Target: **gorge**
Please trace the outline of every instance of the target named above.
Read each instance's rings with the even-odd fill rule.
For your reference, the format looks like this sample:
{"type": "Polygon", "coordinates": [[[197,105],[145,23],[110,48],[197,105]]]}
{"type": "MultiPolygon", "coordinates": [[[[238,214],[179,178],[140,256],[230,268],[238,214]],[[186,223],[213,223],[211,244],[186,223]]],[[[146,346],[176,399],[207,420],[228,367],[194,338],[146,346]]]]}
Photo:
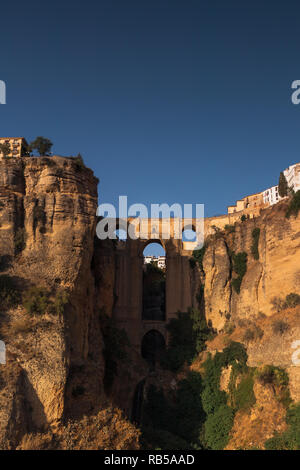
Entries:
{"type": "Polygon", "coordinates": [[[205,224],[205,247],[197,253],[185,248],[181,240],[159,240],[166,250],[166,316],[163,320],[143,318],[143,250],[150,240],[129,240],[125,243],[98,239],[96,233],[98,196],[96,179],[93,172],[76,159],[55,156],[0,159],[0,338],[6,344],[6,364],[0,364],[0,449],[136,449],[158,445],[173,445],[175,449],[194,444],[202,448],[263,448],[266,441],[288,429],[286,420],[287,409],[300,402],[300,367],[291,360],[295,351],[293,344],[300,339],[300,305],[298,301],[300,280],[300,216],[286,217],[289,199],[260,212],[256,217],[242,221],[236,215],[234,224],[219,228],[210,220],[205,224]],[[162,338],[168,355],[152,367],[142,356],[143,339],[154,330],[162,338]],[[221,409],[228,414],[226,435],[215,442],[209,433],[221,409]],[[162,423],[161,435],[152,437],[156,413],[168,422],[167,410],[177,418],[182,430],[171,432],[170,425],[162,423]],[[186,397],[199,390],[197,407],[186,410],[195,416],[188,425],[182,417],[186,397]],[[209,410],[204,395],[209,388],[212,394],[220,395],[220,406],[209,410]],[[191,337],[190,342],[183,337],[180,353],[176,349],[175,333],[169,325],[191,337]],[[214,388],[204,378],[211,368],[217,372],[214,388]],[[164,411],[151,408],[157,396],[164,411]],[[239,405],[243,391],[247,391],[246,405],[239,405]],[[195,331],[195,351],[190,351],[195,331]],[[151,424],[146,414],[155,416],[151,424]],[[192,437],[185,443],[183,436],[192,437]],[[183,351],[188,351],[186,357],[181,357],[183,351]]]}

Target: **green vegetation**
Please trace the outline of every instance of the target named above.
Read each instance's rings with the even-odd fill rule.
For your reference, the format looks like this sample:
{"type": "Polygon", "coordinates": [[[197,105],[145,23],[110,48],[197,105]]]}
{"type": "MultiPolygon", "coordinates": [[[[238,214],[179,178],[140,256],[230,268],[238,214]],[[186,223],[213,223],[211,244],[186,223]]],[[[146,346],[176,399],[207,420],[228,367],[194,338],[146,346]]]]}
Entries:
{"type": "MultiPolygon", "coordinates": [[[[213,358],[210,354],[205,362],[203,376],[196,372],[189,372],[186,378],[179,382],[175,395],[172,394],[172,400],[167,397],[162,390],[156,389],[153,385],[148,388],[146,400],[143,409],[142,430],[143,442],[145,447],[164,449],[222,449],[227,445],[235,414],[239,410],[247,410],[256,402],[253,390],[254,370],[247,367],[247,354],[244,347],[239,343],[232,342],[223,352],[217,352],[213,358]],[[228,393],[219,389],[222,370],[231,365],[231,373],[228,393]],[[240,382],[236,386],[237,378],[242,375],[240,382]]],[[[180,330],[178,323],[177,339],[180,339],[179,334],[180,330]]]]}
{"type": "Polygon", "coordinates": [[[264,334],[263,330],[258,326],[255,326],[247,328],[243,336],[243,341],[247,342],[247,343],[252,341],[257,340],[262,338],[264,334]]]}
{"type": "Polygon", "coordinates": [[[295,293],[291,293],[287,295],[285,300],[282,299],[277,297],[274,297],[271,301],[273,308],[276,312],[279,312],[285,309],[289,308],[293,308],[300,304],[300,295],[295,293]]]}
{"type": "Polygon", "coordinates": [[[69,298],[67,292],[63,290],[59,290],[56,294],[53,300],[50,297],[50,292],[44,288],[34,286],[29,289],[24,293],[23,298],[23,305],[27,312],[31,315],[43,315],[46,313],[61,315],[64,313],[65,307],[68,302],[69,298]]]}
{"type": "Polygon", "coordinates": [[[41,136],[40,136],[30,143],[29,148],[29,152],[33,152],[35,149],[41,157],[41,155],[47,156],[50,154],[53,143],[48,139],[41,136]]]}
{"type": "Polygon", "coordinates": [[[236,254],[234,253],[232,254],[233,270],[237,275],[237,277],[232,279],[232,285],[236,292],[239,294],[242,281],[243,278],[247,270],[247,253],[243,252],[240,252],[236,254]]]}
{"type": "Polygon", "coordinates": [[[25,228],[18,228],[16,232],[14,237],[15,253],[17,254],[24,250],[26,246],[26,237],[27,239],[25,228]]]}
{"type": "Polygon", "coordinates": [[[63,315],[65,311],[65,306],[68,304],[69,300],[69,296],[67,292],[64,290],[62,289],[57,292],[53,302],[53,307],[55,308],[51,309],[58,315],[63,315]]]}
{"type": "Polygon", "coordinates": [[[225,324],[224,329],[224,333],[229,335],[232,334],[235,329],[235,326],[233,322],[227,321],[225,324]]]}
{"type": "Polygon", "coordinates": [[[252,241],[251,252],[254,259],[257,260],[259,259],[259,253],[258,246],[260,234],[260,229],[258,228],[254,228],[252,232],[252,241]]]}
{"type": "Polygon", "coordinates": [[[202,248],[198,250],[194,250],[193,253],[193,258],[191,259],[194,259],[197,264],[198,262],[198,264],[202,271],[203,269],[203,260],[206,249],[206,245],[204,244],[202,248]]]}
{"type": "Polygon", "coordinates": [[[300,209],[300,190],[293,195],[287,210],[286,215],[287,218],[290,218],[291,215],[294,215],[296,218],[298,215],[298,213],[300,209]]]}
{"type": "Polygon", "coordinates": [[[239,343],[233,342],[221,352],[217,352],[213,358],[209,357],[204,364],[205,373],[204,371],[202,400],[203,408],[206,413],[207,417],[205,424],[205,442],[207,447],[215,450],[222,449],[227,445],[229,438],[229,433],[232,427],[235,412],[241,406],[245,407],[245,400],[250,398],[252,402],[251,388],[251,384],[253,390],[253,383],[246,382],[246,387],[243,381],[235,391],[234,378],[231,378],[231,387],[230,400],[234,406],[228,406],[228,396],[226,392],[220,390],[220,378],[222,369],[231,365],[233,377],[240,373],[248,373],[247,360],[247,354],[244,347],[239,343]],[[248,393],[247,398],[244,396],[248,393]]]}
{"type": "Polygon", "coordinates": [[[237,386],[236,385],[237,371],[234,367],[230,379],[229,389],[230,387],[230,400],[232,408],[236,410],[243,410],[245,411],[249,409],[255,404],[256,400],[253,388],[254,384],[254,377],[255,369],[251,368],[247,368],[246,372],[242,376],[241,380],[237,386]]]}
{"type": "Polygon", "coordinates": [[[281,434],[277,434],[273,437],[265,442],[265,448],[268,450],[300,450],[300,404],[296,404],[291,407],[287,412],[286,421],[289,427],[285,432],[281,434]]]}
{"type": "Polygon", "coordinates": [[[0,153],[2,153],[4,158],[7,158],[10,152],[11,152],[10,145],[7,143],[2,143],[4,144],[0,144],[0,153]]]}
{"type": "Polygon", "coordinates": [[[72,157],[72,159],[74,162],[75,169],[78,171],[80,171],[86,168],[83,158],[80,153],[75,157],[72,157]]]}
{"type": "Polygon", "coordinates": [[[210,414],[207,419],[205,423],[205,437],[208,448],[214,450],[222,450],[228,443],[228,439],[229,433],[233,425],[234,417],[234,410],[225,404],[223,404],[218,408],[214,414],[210,414]]]}
{"type": "Polygon", "coordinates": [[[280,197],[284,197],[288,195],[288,185],[287,181],[283,172],[281,172],[279,177],[278,190],[280,197]]]}
{"type": "Polygon", "coordinates": [[[235,231],[235,225],[226,224],[224,228],[227,233],[234,233],[235,231]]]}
{"type": "Polygon", "coordinates": [[[100,313],[100,325],[104,341],[104,349],[103,353],[105,361],[105,372],[103,381],[106,391],[109,391],[113,383],[114,378],[117,373],[118,366],[118,362],[125,362],[129,360],[128,354],[126,349],[130,346],[129,340],[125,330],[117,328],[113,319],[102,313],[100,313]]]}
{"type": "Polygon", "coordinates": [[[285,308],[292,308],[298,306],[296,305],[300,305],[300,295],[295,293],[291,293],[286,296],[285,304],[285,308]]]}
{"type": "Polygon", "coordinates": [[[282,403],[287,409],[292,402],[288,386],[289,384],[289,378],[287,372],[282,368],[270,365],[266,365],[261,369],[257,369],[255,372],[255,376],[260,383],[265,386],[270,385],[277,388],[276,394],[278,401],[282,403]]]}
{"type": "Polygon", "coordinates": [[[173,450],[177,449],[181,450],[195,448],[201,448],[201,432],[205,418],[205,414],[202,407],[201,400],[201,391],[202,383],[200,374],[194,372],[190,372],[185,379],[180,381],[177,389],[175,399],[170,401],[166,398],[162,390],[158,390],[152,385],[148,388],[147,397],[143,409],[142,436],[143,434],[142,442],[147,446],[154,448],[173,450]]]}
{"type": "Polygon", "coordinates": [[[282,320],[277,320],[272,323],[272,329],[274,333],[275,334],[282,335],[289,330],[289,325],[286,321],[282,320]]]}
{"type": "Polygon", "coordinates": [[[202,300],[204,296],[204,286],[200,281],[199,289],[196,295],[196,297],[199,307],[201,304],[202,300]]]}
{"type": "Polygon", "coordinates": [[[244,213],[241,217],[241,221],[243,222],[247,220],[247,217],[244,213]]]}
{"type": "Polygon", "coordinates": [[[178,371],[186,362],[190,364],[197,355],[197,354],[205,349],[205,343],[213,333],[211,329],[207,326],[205,318],[201,315],[199,311],[195,309],[191,309],[188,313],[177,312],[177,318],[171,319],[167,326],[168,331],[170,336],[168,348],[161,360],[161,364],[163,368],[168,369],[174,372],[178,371]]]}
{"type": "Polygon", "coordinates": [[[16,288],[14,281],[10,276],[6,275],[2,274],[4,275],[0,275],[0,302],[2,309],[5,309],[10,307],[16,304],[19,300],[19,294],[16,288]]]}
{"type": "Polygon", "coordinates": [[[146,264],[146,272],[147,274],[152,273],[163,274],[161,275],[165,276],[164,270],[163,270],[159,267],[158,266],[157,262],[153,261],[150,261],[152,262],[146,264]]]}
{"type": "Polygon", "coordinates": [[[49,293],[46,289],[38,287],[32,287],[24,293],[23,298],[23,305],[27,312],[31,315],[36,314],[41,315],[45,314],[48,310],[50,306],[49,293]]]}

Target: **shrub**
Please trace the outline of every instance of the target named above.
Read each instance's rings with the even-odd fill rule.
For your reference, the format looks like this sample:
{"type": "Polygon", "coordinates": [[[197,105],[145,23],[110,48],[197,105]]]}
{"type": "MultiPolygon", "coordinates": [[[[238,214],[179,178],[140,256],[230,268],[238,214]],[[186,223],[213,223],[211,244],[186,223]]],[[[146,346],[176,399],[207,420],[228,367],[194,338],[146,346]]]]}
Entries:
{"type": "Polygon", "coordinates": [[[261,369],[257,369],[255,373],[255,375],[259,381],[261,383],[264,385],[271,384],[279,386],[288,386],[289,382],[289,379],[287,373],[281,368],[270,365],[266,365],[261,369]]]}
{"type": "Polygon", "coordinates": [[[264,331],[258,326],[256,326],[255,331],[255,338],[258,339],[262,339],[262,338],[264,335],[264,331]]]}
{"type": "Polygon", "coordinates": [[[266,318],[266,314],[264,312],[260,311],[258,313],[258,318],[261,319],[265,319],[266,318]]]}
{"type": "Polygon", "coordinates": [[[193,259],[198,263],[199,267],[203,270],[203,261],[206,249],[206,245],[204,244],[202,248],[198,250],[194,250],[193,253],[193,259]]]}
{"type": "Polygon", "coordinates": [[[269,439],[265,442],[265,448],[268,450],[300,450],[300,404],[296,404],[290,408],[287,412],[286,421],[289,427],[284,433],[280,434],[276,434],[273,438],[269,439]]]}
{"type": "Polygon", "coordinates": [[[212,334],[212,329],[208,327],[205,319],[197,309],[192,309],[187,312],[177,312],[177,318],[172,318],[167,325],[167,329],[170,335],[169,345],[165,354],[161,359],[161,366],[175,372],[181,368],[184,364],[186,362],[190,364],[197,354],[205,349],[205,343],[212,334]]]}
{"type": "Polygon", "coordinates": [[[228,322],[225,323],[224,330],[225,334],[229,334],[228,335],[232,334],[235,329],[235,327],[234,323],[228,321],[228,322]]]}
{"type": "Polygon", "coordinates": [[[291,308],[295,307],[300,304],[300,295],[299,295],[295,293],[291,293],[286,296],[286,297],[285,301],[277,297],[275,297],[270,301],[273,305],[273,309],[277,312],[279,312],[287,308],[291,308]]]}
{"type": "Polygon", "coordinates": [[[282,320],[277,320],[273,322],[272,325],[273,332],[276,334],[282,335],[287,331],[289,330],[289,327],[288,323],[282,320]]]}
{"type": "Polygon", "coordinates": [[[300,304],[300,295],[299,295],[295,293],[290,293],[290,294],[286,296],[285,305],[286,308],[291,308],[295,307],[300,304]]]}
{"type": "Polygon", "coordinates": [[[242,222],[246,221],[247,218],[245,214],[243,214],[240,219],[242,222]]]}
{"type": "Polygon", "coordinates": [[[64,311],[65,311],[65,307],[69,300],[69,296],[67,292],[63,290],[59,290],[56,295],[54,300],[53,307],[54,312],[58,315],[63,315],[64,311]]]}
{"type": "Polygon", "coordinates": [[[225,391],[220,391],[220,379],[222,368],[232,365],[234,372],[243,372],[247,371],[247,354],[243,345],[236,342],[231,342],[229,346],[224,349],[223,352],[217,352],[213,358],[211,356],[205,361],[204,366],[203,391],[201,395],[203,407],[208,416],[205,425],[205,438],[207,446],[213,449],[220,449],[225,447],[228,441],[229,432],[233,424],[234,410],[227,405],[228,397],[225,391]]]}
{"type": "Polygon", "coordinates": [[[210,415],[205,423],[205,436],[208,447],[213,450],[222,450],[228,444],[229,438],[229,433],[233,425],[234,416],[234,412],[231,408],[224,404],[222,404],[214,414],[210,415]]]}
{"type": "Polygon", "coordinates": [[[37,287],[31,287],[23,296],[23,305],[27,312],[32,315],[35,314],[42,315],[46,313],[49,308],[51,304],[49,298],[49,293],[46,289],[37,287]]]}
{"type": "Polygon", "coordinates": [[[234,252],[232,255],[233,267],[233,271],[237,274],[236,278],[232,279],[232,285],[236,292],[239,294],[242,281],[243,278],[247,270],[247,253],[243,252],[240,252],[236,254],[234,252]]]}
{"type": "Polygon", "coordinates": [[[271,301],[271,303],[273,306],[273,310],[276,310],[274,311],[279,312],[284,309],[284,301],[281,299],[277,297],[273,297],[271,301]]]}
{"type": "Polygon", "coordinates": [[[255,335],[253,330],[251,328],[247,328],[243,336],[243,341],[248,342],[250,342],[254,340],[255,339],[255,335]]]}
{"type": "Polygon", "coordinates": [[[179,382],[174,400],[170,403],[166,398],[164,392],[152,385],[148,388],[145,403],[143,409],[143,419],[142,424],[143,436],[146,442],[150,443],[157,448],[158,445],[160,449],[189,449],[195,445],[199,448],[201,445],[201,431],[205,418],[205,414],[202,407],[201,398],[202,381],[200,374],[194,372],[190,372],[185,379],[179,382]]]}
{"type": "Polygon", "coordinates": [[[150,273],[154,273],[161,274],[164,278],[165,274],[164,270],[159,267],[157,263],[158,262],[152,261],[149,263],[147,263],[146,267],[146,271],[148,275],[150,273]]]}
{"type": "Polygon", "coordinates": [[[293,195],[293,196],[286,212],[286,217],[289,218],[290,218],[291,215],[294,215],[296,218],[300,209],[300,190],[293,195]]]}
{"type": "Polygon", "coordinates": [[[250,369],[247,373],[243,375],[241,380],[238,386],[232,390],[231,396],[232,406],[237,410],[247,410],[251,408],[255,404],[256,400],[253,388],[254,384],[254,379],[253,377],[254,373],[254,369],[250,369]]]}
{"type": "Polygon", "coordinates": [[[1,307],[4,308],[8,308],[16,304],[19,300],[19,294],[15,286],[14,280],[9,276],[7,275],[1,275],[0,278],[0,299],[1,307]]]}
{"type": "Polygon", "coordinates": [[[235,225],[226,224],[225,227],[224,226],[226,232],[230,233],[234,233],[235,231],[235,225]]]}
{"type": "Polygon", "coordinates": [[[74,162],[74,166],[77,171],[80,171],[86,168],[85,164],[84,163],[83,159],[80,153],[75,157],[72,157],[72,159],[74,162]]]}
{"type": "Polygon", "coordinates": [[[258,246],[260,234],[260,230],[259,228],[255,228],[252,232],[252,241],[251,252],[254,259],[257,260],[259,259],[259,253],[258,246]]]}
{"type": "Polygon", "coordinates": [[[204,294],[204,285],[201,283],[199,287],[199,289],[196,295],[196,298],[199,306],[201,304],[204,294]]]}
{"type": "Polygon", "coordinates": [[[263,337],[264,333],[262,329],[258,326],[256,326],[252,328],[247,328],[244,334],[243,339],[246,342],[250,342],[254,340],[260,339],[263,337]]]}

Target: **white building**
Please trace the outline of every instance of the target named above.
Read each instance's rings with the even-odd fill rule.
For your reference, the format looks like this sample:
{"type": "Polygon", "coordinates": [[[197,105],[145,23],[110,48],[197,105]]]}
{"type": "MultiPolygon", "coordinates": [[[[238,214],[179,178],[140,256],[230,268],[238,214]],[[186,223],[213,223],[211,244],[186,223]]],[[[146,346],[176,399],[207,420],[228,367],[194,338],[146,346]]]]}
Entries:
{"type": "Polygon", "coordinates": [[[274,186],[264,191],[263,192],[263,202],[268,205],[272,205],[277,203],[281,198],[279,195],[278,190],[278,186],[274,186]]]}
{"type": "Polygon", "coordinates": [[[300,163],[295,164],[290,166],[283,172],[286,179],[289,187],[292,188],[296,193],[300,188],[300,163]]]}
{"type": "MultiPolygon", "coordinates": [[[[300,190],[300,163],[292,165],[283,171],[283,173],[287,181],[288,187],[292,189],[296,192],[300,190]]],[[[278,189],[278,185],[267,189],[263,193],[263,202],[268,205],[272,205],[277,203],[282,199],[279,194],[278,189]]]]}
{"type": "Polygon", "coordinates": [[[157,264],[157,266],[161,269],[165,269],[166,267],[166,257],[164,256],[157,256],[159,257],[153,256],[145,256],[144,259],[144,264],[149,264],[153,262],[157,264]]]}
{"type": "Polygon", "coordinates": [[[164,256],[159,256],[158,259],[157,264],[160,269],[165,269],[166,267],[166,257],[164,256]]]}

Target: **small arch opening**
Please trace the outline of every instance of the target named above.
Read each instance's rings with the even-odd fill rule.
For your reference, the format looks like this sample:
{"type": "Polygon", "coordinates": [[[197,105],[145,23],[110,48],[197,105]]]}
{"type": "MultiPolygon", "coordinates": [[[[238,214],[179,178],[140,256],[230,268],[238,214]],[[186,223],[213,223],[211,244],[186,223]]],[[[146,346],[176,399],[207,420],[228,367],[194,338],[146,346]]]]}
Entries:
{"type": "Polygon", "coordinates": [[[197,234],[193,226],[185,226],[182,232],[182,241],[185,242],[196,242],[197,240],[197,234]]]}
{"type": "Polygon", "coordinates": [[[159,331],[155,330],[149,330],[144,336],[142,340],[141,350],[141,354],[144,359],[148,362],[151,367],[155,367],[155,365],[163,355],[166,347],[165,339],[163,335],[159,331]]]}

